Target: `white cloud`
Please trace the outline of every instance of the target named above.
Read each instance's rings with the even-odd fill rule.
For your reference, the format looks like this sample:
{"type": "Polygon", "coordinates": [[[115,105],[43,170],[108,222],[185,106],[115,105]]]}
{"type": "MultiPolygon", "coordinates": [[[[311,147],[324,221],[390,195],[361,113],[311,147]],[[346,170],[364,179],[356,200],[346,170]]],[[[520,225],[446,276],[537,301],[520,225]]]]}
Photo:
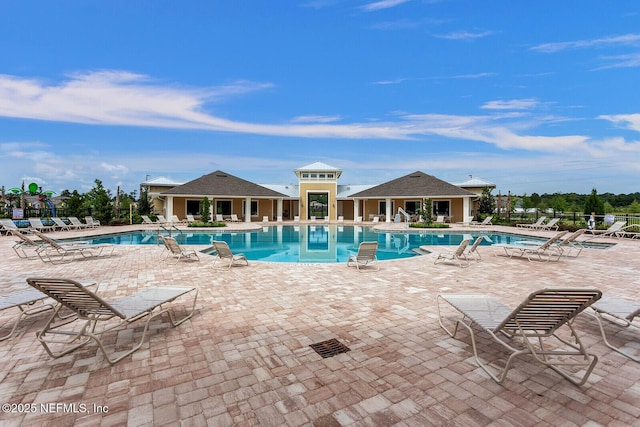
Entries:
{"type": "Polygon", "coordinates": [[[538,105],[538,101],[532,98],[528,98],[526,99],[517,99],[505,101],[503,100],[498,100],[490,101],[486,103],[480,107],[481,109],[498,110],[526,110],[534,108],[538,105]]]}
{"type": "Polygon", "coordinates": [[[600,119],[607,120],[615,124],[624,128],[640,132],[640,114],[621,114],[619,115],[602,115],[597,117],[600,119]]]}
{"type": "Polygon", "coordinates": [[[640,42],[640,34],[625,34],[627,35],[613,36],[588,40],[581,40],[562,42],[544,43],[531,47],[530,50],[546,53],[555,53],[565,50],[587,48],[595,48],[611,46],[622,46],[626,45],[637,46],[640,42]]]}
{"type": "Polygon", "coordinates": [[[599,67],[595,68],[595,70],[600,70],[618,68],[631,68],[640,67],[640,53],[632,53],[634,54],[629,54],[610,56],[604,56],[600,58],[603,61],[608,63],[599,67]]]}
{"type": "Polygon", "coordinates": [[[303,116],[298,116],[293,118],[290,122],[297,123],[328,123],[335,122],[341,120],[341,116],[333,116],[311,115],[305,115],[303,116]]]}
{"type": "Polygon", "coordinates": [[[375,2],[364,5],[362,9],[369,12],[374,11],[395,7],[404,3],[408,2],[410,0],[382,0],[375,2]]]}
{"type": "Polygon", "coordinates": [[[481,31],[477,32],[465,31],[459,31],[446,34],[435,35],[435,37],[440,38],[451,40],[471,40],[481,38],[483,38],[491,35],[495,33],[492,31],[481,31]]]}

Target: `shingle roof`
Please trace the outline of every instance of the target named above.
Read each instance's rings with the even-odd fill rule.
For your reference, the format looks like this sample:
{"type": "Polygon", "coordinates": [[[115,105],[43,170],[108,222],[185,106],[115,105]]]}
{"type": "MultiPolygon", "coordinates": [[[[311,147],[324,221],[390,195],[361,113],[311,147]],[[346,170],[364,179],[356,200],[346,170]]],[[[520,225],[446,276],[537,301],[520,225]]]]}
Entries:
{"type": "Polygon", "coordinates": [[[418,171],[373,187],[369,189],[350,195],[353,197],[362,198],[373,197],[422,197],[445,196],[456,196],[460,197],[471,196],[476,197],[476,195],[466,190],[422,172],[418,171]]]}
{"type": "Polygon", "coordinates": [[[286,195],[232,175],[219,170],[208,174],[179,186],[166,191],[160,194],[167,195],[184,195],[246,197],[286,197],[286,195]]]}

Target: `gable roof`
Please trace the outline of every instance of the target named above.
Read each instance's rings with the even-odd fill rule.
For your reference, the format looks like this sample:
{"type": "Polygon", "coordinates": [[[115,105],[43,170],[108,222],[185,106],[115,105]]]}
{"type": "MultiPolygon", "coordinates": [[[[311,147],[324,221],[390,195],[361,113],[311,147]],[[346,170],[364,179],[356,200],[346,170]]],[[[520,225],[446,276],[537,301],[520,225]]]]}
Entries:
{"type": "Polygon", "coordinates": [[[231,197],[276,197],[274,198],[286,197],[286,195],[232,175],[219,170],[186,183],[161,193],[163,195],[181,195],[231,197]]]}
{"type": "Polygon", "coordinates": [[[384,198],[391,197],[416,197],[420,198],[425,197],[444,196],[467,197],[477,197],[475,194],[430,175],[418,171],[399,178],[398,178],[351,195],[351,197],[362,198],[380,197],[384,198]]]}
{"type": "Polygon", "coordinates": [[[452,184],[464,188],[481,188],[486,187],[495,188],[496,184],[493,183],[480,178],[470,176],[468,180],[458,183],[454,183],[452,184]]]}

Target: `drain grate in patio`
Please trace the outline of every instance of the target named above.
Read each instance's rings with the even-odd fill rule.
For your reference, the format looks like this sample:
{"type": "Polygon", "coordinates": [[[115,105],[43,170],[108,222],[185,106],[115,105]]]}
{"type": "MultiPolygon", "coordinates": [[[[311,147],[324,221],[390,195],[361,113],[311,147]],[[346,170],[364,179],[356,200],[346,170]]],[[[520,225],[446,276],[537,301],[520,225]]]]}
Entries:
{"type": "Polygon", "coordinates": [[[338,340],[334,338],[332,339],[313,344],[309,346],[324,358],[332,357],[338,354],[343,353],[350,351],[348,347],[338,341],[338,340]]]}

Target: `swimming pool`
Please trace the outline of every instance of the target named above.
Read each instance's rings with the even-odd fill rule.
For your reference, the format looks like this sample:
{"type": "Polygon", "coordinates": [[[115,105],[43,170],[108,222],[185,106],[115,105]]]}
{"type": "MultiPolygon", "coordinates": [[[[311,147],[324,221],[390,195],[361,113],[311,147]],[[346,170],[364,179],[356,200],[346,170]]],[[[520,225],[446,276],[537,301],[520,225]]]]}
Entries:
{"type": "MultiPolygon", "coordinates": [[[[385,260],[414,257],[421,254],[419,247],[423,245],[433,246],[448,245],[458,246],[464,238],[485,237],[481,245],[510,244],[523,239],[523,235],[515,235],[500,233],[488,233],[481,230],[469,230],[469,232],[440,232],[428,231],[382,232],[374,231],[373,227],[347,225],[343,226],[333,225],[284,225],[280,226],[266,226],[252,232],[234,232],[222,229],[207,231],[191,231],[173,232],[172,236],[182,245],[199,245],[210,246],[213,239],[226,241],[234,253],[244,253],[248,259],[271,262],[306,263],[325,263],[346,262],[350,254],[356,253],[361,242],[366,241],[377,241],[379,245],[377,255],[379,260],[385,260]]],[[[158,245],[158,231],[150,230],[98,236],[89,239],[93,244],[158,245]]],[[[536,240],[531,237],[526,240],[536,240]]],[[[163,231],[162,235],[169,234],[163,231]]]]}

